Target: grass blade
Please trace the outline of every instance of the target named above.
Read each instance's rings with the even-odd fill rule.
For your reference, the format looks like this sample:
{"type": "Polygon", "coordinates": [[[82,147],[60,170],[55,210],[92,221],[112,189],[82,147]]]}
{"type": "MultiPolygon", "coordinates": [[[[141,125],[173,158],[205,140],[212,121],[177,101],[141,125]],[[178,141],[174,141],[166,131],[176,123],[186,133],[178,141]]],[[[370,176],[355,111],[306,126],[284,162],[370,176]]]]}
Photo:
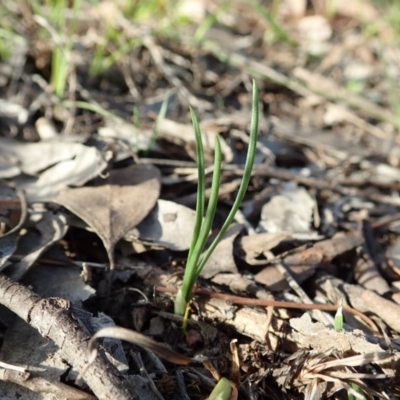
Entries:
{"type": "Polygon", "coordinates": [[[192,290],[197,276],[197,264],[206,243],[209,233],[211,229],[217,207],[220,181],[222,160],[222,156],[220,142],[217,134],[215,137],[215,149],[214,172],[212,182],[210,198],[204,222],[201,226],[200,232],[193,238],[198,238],[193,243],[195,244],[188,261],[188,265],[186,266],[182,288],[182,294],[187,304],[190,299],[192,290]]]}
{"type": "Polygon", "coordinates": [[[190,107],[190,112],[195,135],[197,160],[198,178],[196,209],[196,218],[192,241],[190,247],[183,280],[183,283],[176,296],[174,304],[174,310],[175,314],[184,316],[186,314],[188,297],[193,287],[193,285],[188,284],[193,280],[192,276],[195,274],[196,266],[200,253],[195,256],[195,248],[199,241],[198,240],[203,222],[203,218],[205,203],[205,184],[204,153],[201,134],[199,124],[194,110],[190,107]]]}
{"type": "Polygon", "coordinates": [[[204,155],[200,130],[197,118],[193,110],[190,110],[194,128],[196,140],[196,148],[198,163],[198,180],[196,214],[196,219],[193,237],[185,269],[182,285],[177,294],[174,305],[175,314],[184,316],[184,322],[183,324],[184,330],[187,322],[188,307],[192,294],[193,287],[198,277],[207,261],[227,230],[242,202],[250,180],[256,152],[258,127],[258,88],[253,80],[252,111],[250,137],[246,161],[242,181],[232,208],[221,229],[202,258],[201,256],[207,241],[213,222],[217,206],[221,175],[222,155],[220,141],[218,135],[215,136],[215,145],[214,170],[211,189],[211,193],[205,217],[203,222],[203,215],[205,204],[205,186],[204,155]]]}
{"type": "MultiPolygon", "coordinates": [[[[198,175],[197,198],[196,203],[196,218],[194,230],[193,235],[194,238],[198,238],[203,220],[205,200],[205,182],[204,153],[201,135],[198,120],[194,111],[190,106],[190,112],[195,134],[196,148],[198,175]]],[[[196,242],[192,241],[190,250],[188,258],[190,259],[194,249],[196,242]]]]}
{"type": "Polygon", "coordinates": [[[242,181],[236,198],[231,210],[222,227],[199,264],[196,273],[196,280],[204,266],[220,241],[234,218],[236,213],[242,202],[248,186],[251,176],[252,169],[254,162],[257,144],[258,122],[259,117],[258,112],[258,88],[253,80],[252,109],[250,136],[248,151],[242,181]]]}

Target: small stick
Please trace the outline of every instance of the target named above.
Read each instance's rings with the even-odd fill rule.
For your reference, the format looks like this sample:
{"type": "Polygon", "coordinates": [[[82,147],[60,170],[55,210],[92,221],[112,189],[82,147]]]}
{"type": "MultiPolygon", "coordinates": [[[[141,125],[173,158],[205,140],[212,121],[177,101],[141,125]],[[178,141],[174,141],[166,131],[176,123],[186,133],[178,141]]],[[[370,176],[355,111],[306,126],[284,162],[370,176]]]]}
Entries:
{"type": "MultiPolygon", "coordinates": [[[[196,289],[194,292],[195,295],[201,295],[224,300],[232,304],[241,305],[266,307],[271,306],[279,308],[286,308],[330,311],[336,312],[338,308],[338,305],[324,304],[312,304],[300,303],[266,299],[256,299],[209,291],[200,289],[196,289]]],[[[348,306],[343,306],[343,311],[345,311],[361,318],[375,333],[379,333],[379,329],[373,321],[361,312],[348,306]]],[[[178,289],[163,287],[156,287],[156,291],[175,294],[178,289]]]]}

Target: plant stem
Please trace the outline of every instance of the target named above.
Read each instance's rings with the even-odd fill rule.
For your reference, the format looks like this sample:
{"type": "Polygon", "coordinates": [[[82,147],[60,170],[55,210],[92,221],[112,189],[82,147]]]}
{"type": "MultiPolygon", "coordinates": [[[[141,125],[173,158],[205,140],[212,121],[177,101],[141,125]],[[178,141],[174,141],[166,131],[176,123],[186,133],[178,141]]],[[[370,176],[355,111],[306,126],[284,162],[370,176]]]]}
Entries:
{"type": "Polygon", "coordinates": [[[230,225],[243,200],[250,180],[256,152],[257,143],[258,121],[258,88],[253,80],[252,111],[250,137],[246,161],[242,181],[232,208],[219,232],[203,256],[201,256],[207,241],[208,236],[212,226],[217,206],[221,175],[222,155],[220,141],[218,135],[215,136],[215,145],[214,170],[211,188],[211,193],[205,217],[203,222],[203,217],[205,201],[205,187],[204,154],[201,135],[198,121],[192,109],[190,111],[195,132],[198,173],[197,202],[196,209],[196,218],[193,237],[189,252],[188,258],[181,288],[178,290],[174,305],[175,313],[184,317],[184,321],[183,326],[186,326],[188,314],[188,306],[190,302],[195,283],[203,268],[230,225]]]}

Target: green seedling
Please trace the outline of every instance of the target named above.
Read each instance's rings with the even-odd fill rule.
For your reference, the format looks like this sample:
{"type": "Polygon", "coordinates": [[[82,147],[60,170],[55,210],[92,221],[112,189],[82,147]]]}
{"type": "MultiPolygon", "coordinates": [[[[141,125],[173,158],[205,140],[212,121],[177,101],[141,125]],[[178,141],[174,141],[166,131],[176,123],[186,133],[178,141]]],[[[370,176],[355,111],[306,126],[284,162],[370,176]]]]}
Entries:
{"type": "MultiPolygon", "coordinates": [[[[355,399],[365,400],[366,398],[363,391],[356,383],[351,382],[349,383],[351,390],[348,390],[347,396],[348,400],[357,400],[355,399]]],[[[337,332],[342,332],[344,329],[343,306],[343,299],[341,299],[338,309],[335,315],[334,323],[334,327],[337,332]]]]}
{"type": "Polygon", "coordinates": [[[247,0],[246,3],[257,12],[259,16],[265,20],[268,24],[270,29],[267,30],[265,38],[270,45],[278,41],[281,41],[289,44],[294,47],[296,44],[290,37],[286,31],[279,23],[276,17],[276,13],[278,6],[276,1],[273,2],[272,10],[270,13],[267,9],[260,1],[254,0],[247,0]]]}
{"type": "MultiPolygon", "coordinates": [[[[71,67],[71,55],[73,44],[73,33],[75,32],[78,14],[81,7],[81,0],[73,2],[72,8],[73,14],[73,18],[64,34],[66,41],[59,38],[52,53],[51,74],[51,83],[55,93],[60,99],[64,94],[68,77],[71,67]]],[[[58,0],[50,4],[51,4],[50,13],[50,19],[55,25],[58,35],[62,32],[63,28],[67,26],[66,15],[65,11],[68,7],[68,4],[66,0],[58,0]]]]}
{"type": "Polygon", "coordinates": [[[196,147],[198,174],[198,180],[196,208],[196,218],[192,241],[187,261],[182,285],[177,294],[175,301],[175,314],[184,316],[183,328],[186,328],[188,312],[188,307],[192,297],[192,294],[195,283],[207,261],[227,230],[241,204],[247,189],[250,179],[255,157],[257,143],[258,121],[258,88],[253,80],[252,107],[250,137],[246,161],[242,180],[238,193],[231,210],[219,232],[204,254],[202,254],[213,222],[218,200],[220,182],[222,158],[220,142],[217,134],[215,137],[215,149],[214,168],[211,189],[211,193],[205,217],[203,218],[205,203],[205,187],[204,154],[199,124],[196,116],[192,108],[190,111],[194,129],[196,141],[196,147]]]}
{"type": "Polygon", "coordinates": [[[55,93],[59,98],[63,97],[72,65],[73,34],[75,33],[78,20],[78,15],[81,9],[81,0],[74,1],[71,8],[72,12],[72,17],[69,21],[67,17],[68,4],[68,0],[57,0],[44,2],[44,6],[40,1],[36,0],[32,2],[32,8],[35,14],[35,22],[51,35],[54,45],[52,53],[51,70],[51,85],[55,93]],[[46,6],[47,12],[43,11],[46,6]]]}
{"type": "Polygon", "coordinates": [[[343,306],[342,304],[343,300],[341,300],[340,304],[337,311],[335,315],[334,322],[334,326],[335,330],[339,332],[343,331],[343,306]]]}
{"type": "Polygon", "coordinates": [[[231,384],[228,379],[224,378],[221,378],[217,384],[208,398],[208,400],[229,400],[231,397],[232,389],[231,384]]]}
{"type": "Polygon", "coordinates": [[[348,400],[367,400],[367,398],[364,392],[356,383],[350,382],[349,384],[352,390],[350,391],[349,389],[347,396],[348,400]]]}

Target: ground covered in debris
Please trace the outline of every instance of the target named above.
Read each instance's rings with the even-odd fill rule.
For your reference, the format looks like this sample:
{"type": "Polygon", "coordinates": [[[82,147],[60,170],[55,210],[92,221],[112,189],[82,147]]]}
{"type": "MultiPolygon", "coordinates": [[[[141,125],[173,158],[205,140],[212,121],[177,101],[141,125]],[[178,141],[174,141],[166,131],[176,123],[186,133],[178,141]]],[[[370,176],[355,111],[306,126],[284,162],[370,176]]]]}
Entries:
{"type": "Polygon", "coordinates": [[[162,1],[2,1],[0,5],[0,321],[1,332],[0,391],[1,399],[217,399],[210,394],[223,376],[230,382],[230,389],[223,399],[391,399],[400,398],[400,167],[400,50],[398,43],[400,6],[395,2],[342,1],[162,1]],[[173,314],[173,297],[180,285],[194,227],[197,180],[195,139],[189,113],[190,105],[198,115],[204,143],[208,198],[213,170],[214,135],[221,135],[223,168],[218,207],[210,238],[218,234],[241,182],[249,135],[253,78],[259,87],[260,122],[256,159],[248,192],[234,221],[206,265],[195,289],[187,331],[182,331],[182,318],[173,314]],[[99,352],[89,365],[89,340],[100,328],[116,326],[131,329],[136,345],[110,337],[100,341],[99,352]],[[344,313],[344,329],[334,329],[334,317],[344,313]]]}

